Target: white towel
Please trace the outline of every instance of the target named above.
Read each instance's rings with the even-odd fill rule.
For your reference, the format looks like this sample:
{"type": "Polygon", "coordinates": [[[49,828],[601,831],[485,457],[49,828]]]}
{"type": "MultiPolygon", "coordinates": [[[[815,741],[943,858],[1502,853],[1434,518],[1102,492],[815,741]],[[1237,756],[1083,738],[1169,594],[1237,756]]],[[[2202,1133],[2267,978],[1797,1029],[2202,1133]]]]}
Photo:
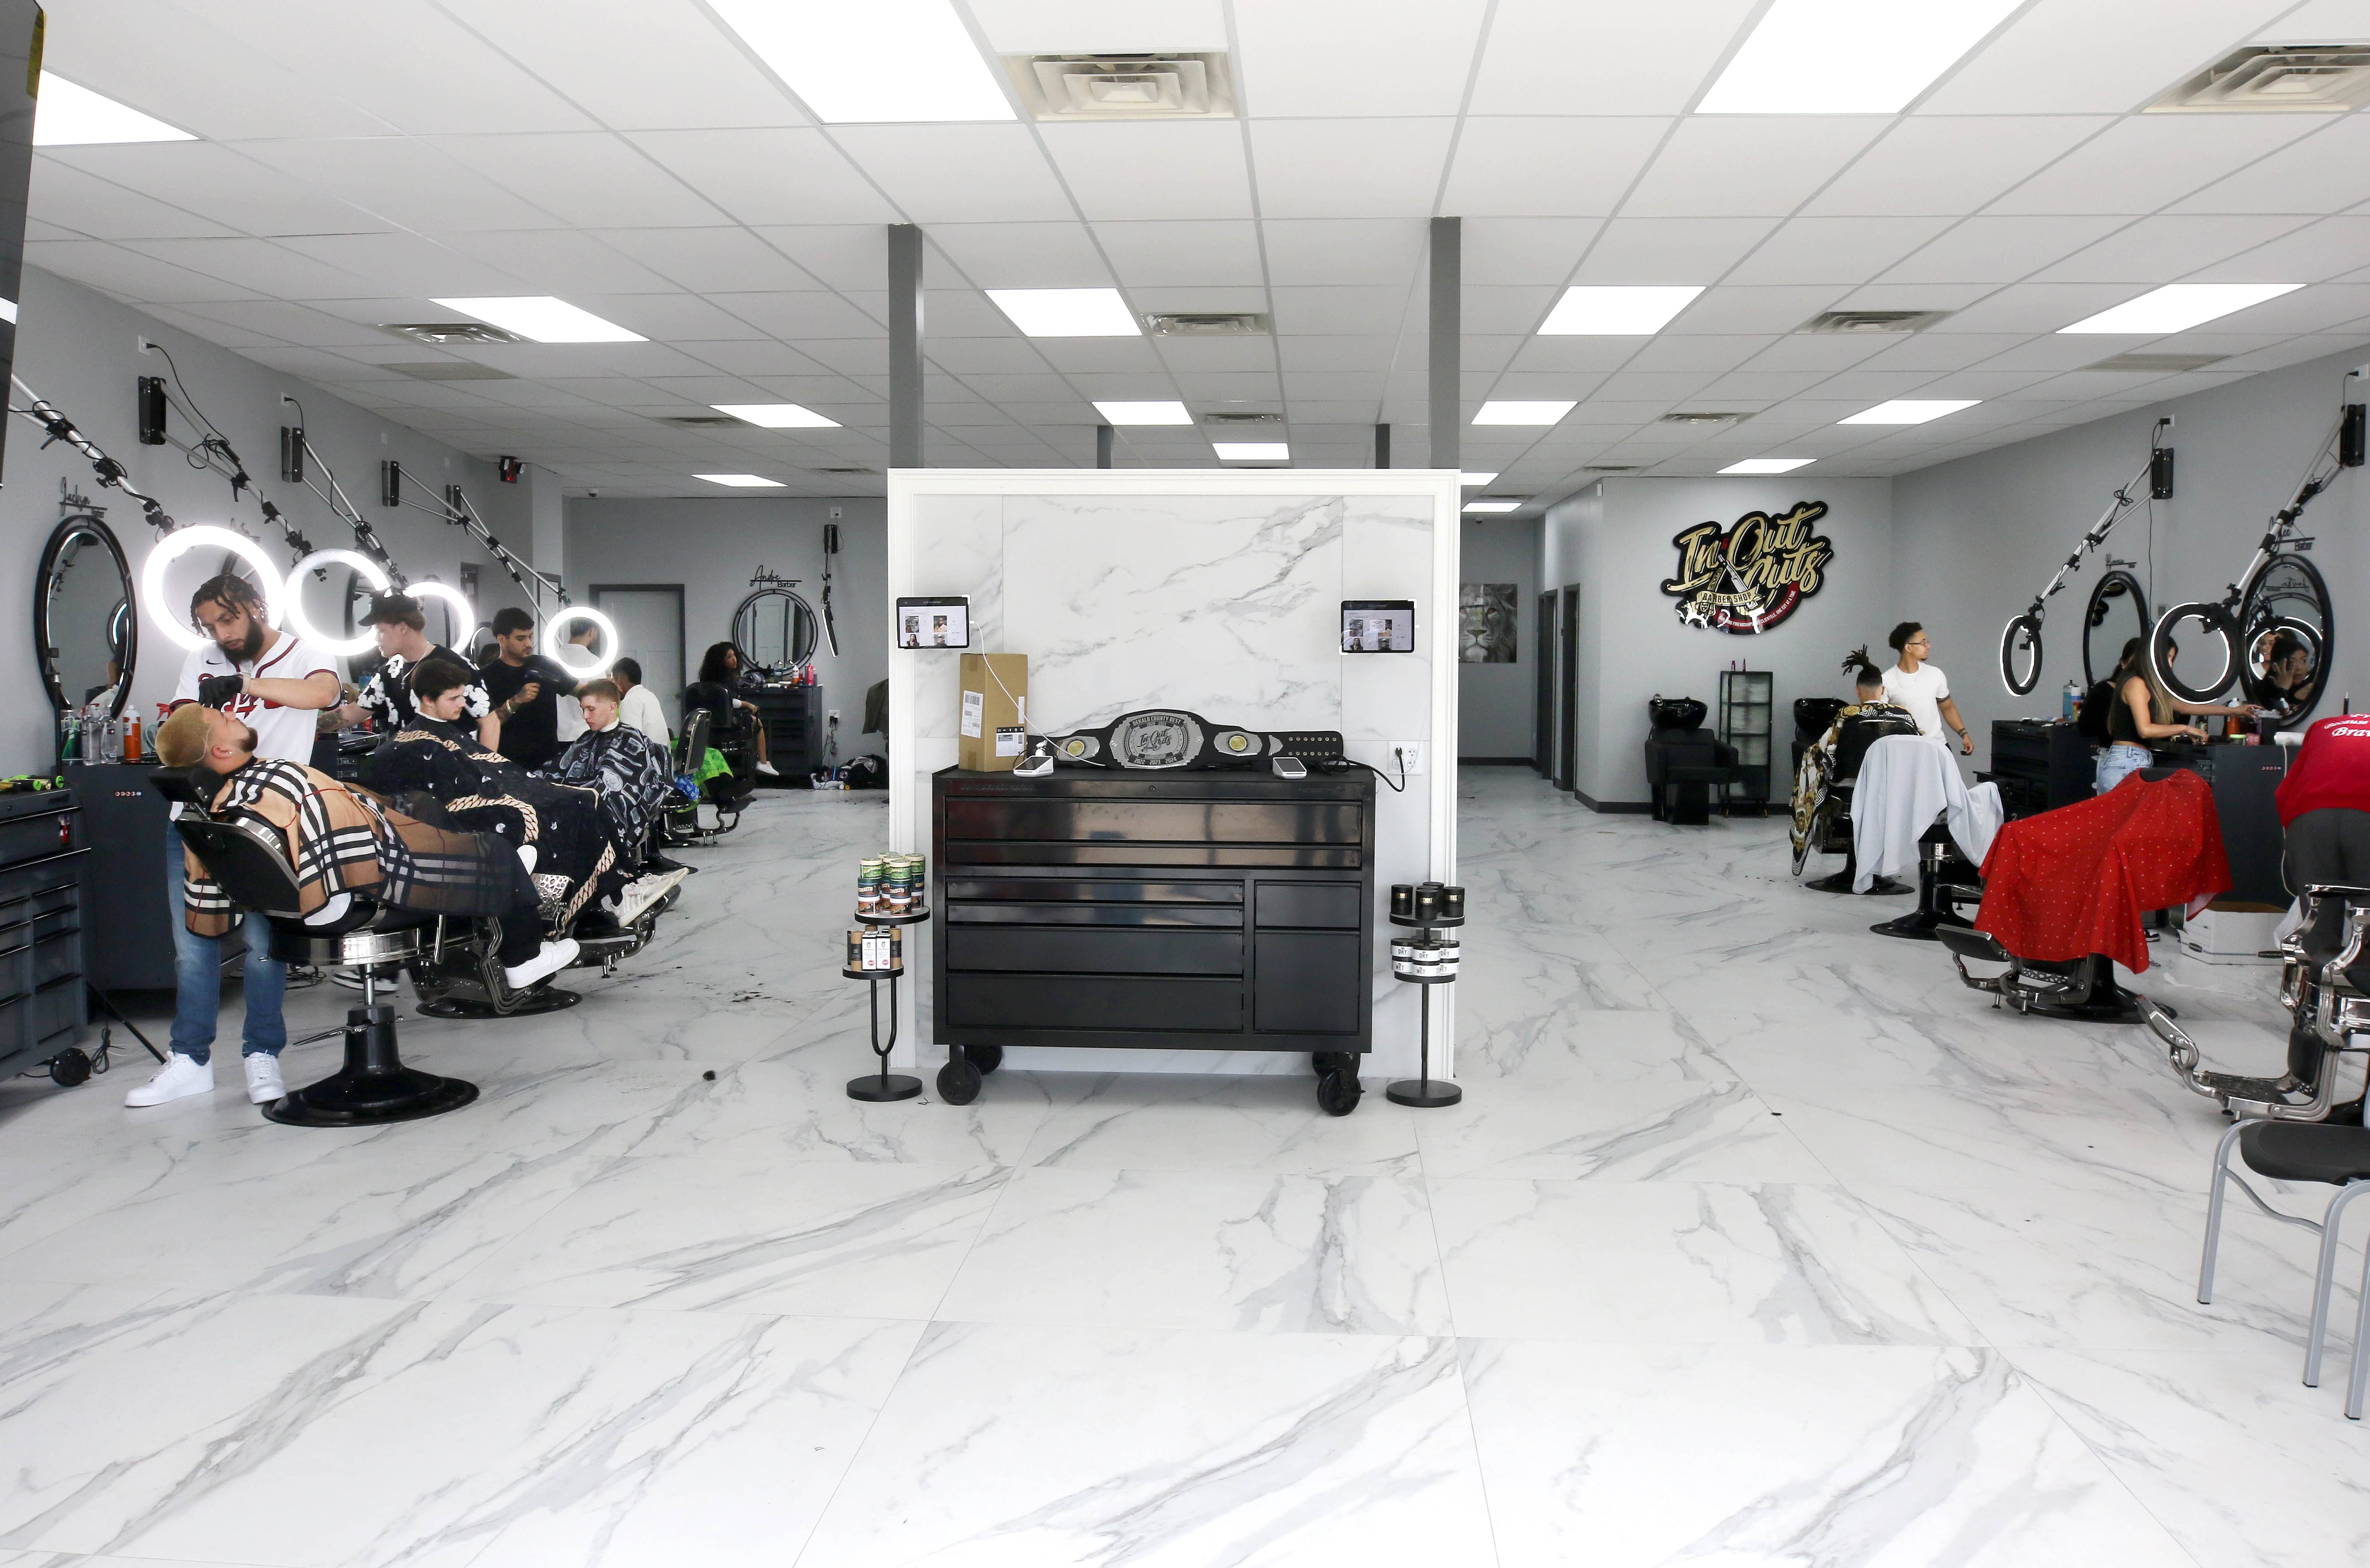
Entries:
{"type": "Polygon", "coordinates": [[[1857,869],[1854,890],[1864,893],[1879,876],[1913,873],[1919,859],[1918,839],[1940,818],[1947,818],[1949,834],[1963,854],[1979,866],[1985,859],[2005,817],[1996,786],[1987,783],[1970,789],[1960,775],[1954,758],[1941,740],[1922,736],[1891,736],[1880,739],[1867,751],[1853,792],[1852,821],[1857,869]]]}

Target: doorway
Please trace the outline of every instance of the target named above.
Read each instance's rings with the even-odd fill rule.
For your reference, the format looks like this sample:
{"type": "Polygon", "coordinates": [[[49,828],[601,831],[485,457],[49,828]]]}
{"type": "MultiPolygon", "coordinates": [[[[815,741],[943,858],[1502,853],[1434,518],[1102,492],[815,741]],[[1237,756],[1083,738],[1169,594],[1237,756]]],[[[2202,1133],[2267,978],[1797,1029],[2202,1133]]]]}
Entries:
{"type": "Polygon", "coordinates": [[[595,585],[591,589],[593,605],[608,615],[619,629],[619,656],[634,658],[643,669],[644,682],[659,696],[673,723],[678,716],[680,699],[685,685],[683,591],[682,585],[595,585]]]}
{"type": "Polygon", "coordinates": [[[1542,778],[1551,777],[1554,770],[1555,744],[1555,661],[1546,655],[1556,623],[1556,594],[1551,590],[1538,596],[1535,635],[1535,703],[1533,767],[1542,778]]]}
{"type": "Polygon", "coordinates": [[[1559,790],[1571,791],[1576,788],[1577,705],[1579,647],[1578,623],[1580,611],[1581,587],[1568,584],[1561,591],[1562,601],[1559,627],[1559,688],[1557,704],[1559,718],[1558,770],[1554,782],[1559,790]]]}

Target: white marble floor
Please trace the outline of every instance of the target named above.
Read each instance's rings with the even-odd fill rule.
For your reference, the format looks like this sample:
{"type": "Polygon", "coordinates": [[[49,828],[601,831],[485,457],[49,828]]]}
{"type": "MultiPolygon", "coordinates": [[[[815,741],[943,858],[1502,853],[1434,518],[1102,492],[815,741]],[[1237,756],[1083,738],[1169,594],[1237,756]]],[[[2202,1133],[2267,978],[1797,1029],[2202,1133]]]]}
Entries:
{"type": "MultiPolygon", "coordinates": [[[[1466,773],[1463,1106],[1419,1116],[1372,1094],[1352,1118],[1320,1116],[1305,1082],[998,1074],[975,1105],[853,1104],[862,990],[837,979],[833,947],[851,853],[880,832],[879,797],[770,795],[696,876],[658,946],[571,1012],[505,1024],[402,1021],[408,1054],[484,1086],[475,1107],[427,1123],[350,1135],[267,1125],[233,1092],[139,1113],[119,1104],[144,1057],[80,1091],[0,1084],[0,1564],[510,1565],[2308,1565],[2370,1562],[2370,1434],[2341,1415],[2343,1346],[2321,1391],[2298,1385],[2309,1237],[2235,1210],[2215,1306],[2192,1299],[2213,1108],[2175,1086],[2146,1034],[1991,1013],[1935,949],[1868,933],[1899,901],[1821,897],[1790,881],[1778,820],[1679,830],[1586,813],[1518,769],[1466,773]]],[[[2264,973],[2173,964],[2148,974],[2228,1066],[2264,1071],[2282,1051],[2264,973]]],[[[326,986],[291,999],[294,1020],[328,1023],[349,999],[326,986]]],[[[293,1079],[328,1070],[326,1044],[291,1054],[293,1079]]]]}

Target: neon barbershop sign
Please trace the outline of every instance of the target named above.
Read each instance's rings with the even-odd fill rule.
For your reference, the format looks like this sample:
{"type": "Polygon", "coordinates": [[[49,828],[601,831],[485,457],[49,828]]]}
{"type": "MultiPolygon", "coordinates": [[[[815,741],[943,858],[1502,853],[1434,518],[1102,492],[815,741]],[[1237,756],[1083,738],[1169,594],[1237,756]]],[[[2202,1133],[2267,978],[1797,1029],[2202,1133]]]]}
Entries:
{"type": "Polygon", "coordinates": [[[1695,524],[1674,536],[1672,543],[1678,555],[1677,576],[1661,584],[1661,591],[1678,600],[1675,610],[1684,625],[1754,635],[1780,624],[1823,586],[1835,552],[1831,539],[1812,532],[1830,509],[1824,501],[1802,501],[1779,516],[1758,510],[1744,514],[1725,530],[1714,521],[1695,524]]]}

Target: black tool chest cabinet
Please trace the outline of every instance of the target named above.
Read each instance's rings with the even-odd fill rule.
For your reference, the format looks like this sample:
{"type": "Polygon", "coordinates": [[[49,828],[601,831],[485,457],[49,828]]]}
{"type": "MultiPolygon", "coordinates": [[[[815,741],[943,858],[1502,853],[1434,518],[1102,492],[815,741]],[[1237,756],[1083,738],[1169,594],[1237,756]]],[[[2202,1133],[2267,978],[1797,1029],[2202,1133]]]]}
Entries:
{"type": "Polygon", "coordinates": [[[959,1047],[1066,1046],[1366,1053],[1372,1041],[1374,774],[1314,774],[1296,782],[1253,772],[1095,773],[1064,770],[1035,779],[949,769],[934,775],[931,846],[939,921],[934,957],[936,1043],[959,1047]]]}
{"type": "Polygon", "coordinates": [[[19,1071],[75,1044],[86,1026],[81,908],[83,865],[87,853],[87,833],[73,791],[62,790],[0,795],[0,1074],[19,1071]]]}

